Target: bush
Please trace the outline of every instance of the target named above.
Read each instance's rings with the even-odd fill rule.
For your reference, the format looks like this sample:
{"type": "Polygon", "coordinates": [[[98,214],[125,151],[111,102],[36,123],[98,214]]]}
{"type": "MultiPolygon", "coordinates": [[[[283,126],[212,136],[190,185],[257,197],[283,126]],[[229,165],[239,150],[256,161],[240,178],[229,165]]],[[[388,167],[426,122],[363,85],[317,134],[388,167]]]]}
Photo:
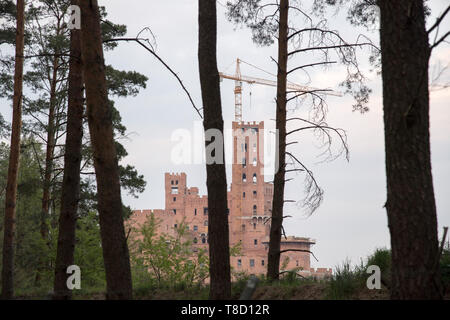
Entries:
{"type": "Polygon", "coordinates": [[[359,290],[365,286],[365,268],[363,264],[352,269],[350,260],[346,259],[341,266],[336,266],[335,273],[330,280],[326,296],[326,299],[334,299],[338,300],[349,299],[359,290]]]}
{"type": "Polygon", "coordinates": [[[450,247],[446,247],[448,248],[444,249],[443,253],[441,257],[440,264],[443,284],[446,291],[450,290],[450,247]]]}
{"type": "Polygon", "coordinates": [[[370,265],[376,265],[380,267],[381,275],[381,281],[383,285],[389,287],[391,282],[391,251],[385,248],[377,248],[372,255],[368,257],[366,268],[370,265]]]}

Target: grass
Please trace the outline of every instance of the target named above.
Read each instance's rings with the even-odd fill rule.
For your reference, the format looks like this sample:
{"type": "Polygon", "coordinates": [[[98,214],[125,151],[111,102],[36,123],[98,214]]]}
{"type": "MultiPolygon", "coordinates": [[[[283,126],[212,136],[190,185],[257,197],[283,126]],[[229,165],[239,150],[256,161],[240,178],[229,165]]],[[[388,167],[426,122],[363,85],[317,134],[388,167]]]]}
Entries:
{"type": "Polygon", "coordinates": [[[350,260],[346,259],[340,266],[335,267],[335,273],[330,280],[325,298],[335,300],[342,300],[351,299],[353,295],[365,285],[365,278],[363,272],[363,266],[357,266],[353,268],[351,266],[350,260]]]}
{"type": "MultiPolygon", "coordinates": [[[[271,282],[264,276],[260,276],[258,285],[254,295],[254,299],[328,299],[337,300],[360,299],[389,299],[389,293],[386,286],[390,286],[391,276],[391,257],[390,250],[382,248],[376,250],[358,265],[354,265],[347,259],[341,264],[335,267],[332,278],[324,280],[318,280],[311,278],[305,278],[297,276],[295,271],[286,273],[281,276],[280,280],[271,282]],[[367,279],[370,275],[366,273],[368,265],[376,265],[380,267],[381,273],[382,290],[369,290],[366,286],[367,279]]],[[[207,300],[209,295],[209,286],[202,284],[187,285],[186,283],[170,283],[162,282],[158,284],[156,280],[148,276],[135,276],[133,286],[134,290],[133,294],[135,299],[157,299],[176,300],[180,299],[193,300],[207,300]]],[[[88,282],[82,289],[74,291],[73,299],[104,299],[105,284],[98,282],[88,282]]],[[[16,295],[20,299],[48,299],[50,290],[45,286],[41,288],[17,288],[16,295]]],[[[246,286],[250,276],[245,273],[233,273],[232,292],[232,299],[238,299],[246,286]]],[[[441,271],[444,284],[450,290],[450,250],[446,247],[441,259],[441,271]]]]}
{"type": "Polygon", "coordinates": [[[380,248],[375,250],[375,252],[366,259],[366,263],[362,262],[358,265],[351,267],[351,263],[347,258],[342,265],[335,267],[335,273],[330,281],[325,299],[341,300],[352,299],[362,291],[369,292],[366,286],[366,282],[369,275],[366,272],[368,266],[373,265],[380,267],[382,284],[388,285],[390,283],[391,275],[391,261],[390,250],[380,248]]]}

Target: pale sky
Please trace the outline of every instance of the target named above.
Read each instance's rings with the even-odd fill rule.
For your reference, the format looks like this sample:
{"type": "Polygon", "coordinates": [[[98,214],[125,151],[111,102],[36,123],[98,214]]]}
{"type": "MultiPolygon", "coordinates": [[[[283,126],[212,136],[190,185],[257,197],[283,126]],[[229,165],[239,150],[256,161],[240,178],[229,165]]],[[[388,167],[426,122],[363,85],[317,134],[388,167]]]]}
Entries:
{"type": "MultiPolygon", "coordinates": [[[[381,77],[369,70],[366,51],[361,51],[360,60],[373,92],[370,98],[370,112],[363,115],[352,112],[352,97],[328,97],[329,111],[327,124],[347,130],[350,151],[350,163],[341,158],[331,162],[317,164],[320,151],[316,147],[319,142],[310,135],[298,136],[301,141],[294,151],[314,172],[316,179],[325,192],[323,204],[311,217],[305,217],[302,208],[294,204],[286,204],[285,213],[294,216],[285,221],[285,229],[289,235],[310,237],[318,240],[313,250],[320,262],[310,259],[314,267],[334,267],[348,258],[355,264],[379,247],[389,247],[389,234],[384,206],[386,197],[381,77]]],[[[148,87],[135,98],[117,99],[116,104],[130,133],[130,139],[124,142],[129,154],[124,162],[134,165],[147,181],[146,191],[135,199],[123,193],[124,202],[134,209],[156,209],[164,207],[164,172],[186,172],[189,186],[199,187],[201,194],[206,194],[206,174],[204,165],[176,165],[171,160],[171,151],[176,142],[171,141],[171,134],[178,129],[193,130],[194,122],[200,120],[174,78],[147,52],[135,44],[122,42],[116,50],[106,53],[106,62],[119,69],[139,71],[149,77],[148,87]]],[[[150,27],[156,38],[158,54],[177,72],[191,93],[196,104],[201,108],[201,99],[197,58],[197,0],[148,1],[140,0],[99,0],[100,4],[106,6],[111,21],[128,25],[128,37],[134,37],[143,27],[150,27]]],[[[440,234],[444,225],[450,225],[450,130],[449,89],[431,93],[431,140],[433,173],[440,234]]],[[[276,46],[261,48],[252,43],[249,29],[234,26],[226,20],[224,8],[218,4],[218,70],[233,73],[234,65],[227,69],[238,57],[272,73],[276,73],[275,65],[269,56],[276,57],[276,46]]],[[[273,125],[275,88],[244,84],[243,99],[243,120],[248,121],[265,121],[266,126],[273,125]],[[251,108],[249,95],[251,90],[251,108]]],[[[311,71],[311,86],[337,88],[338,83],[345,79],[341,67],[311,71]]],[[[359,32],[367,33],[378,46],[378,33],[352,27],[346,22],[344,13],[330,18],[329,25],[340,32],[350,43],[359,32]]],[[[222,103],[225,124],[229,127],[234,117],[234,81],[224,80],[221,85],[222,103]]],[[[286,199],[300,200],[303,196],[303,175],[299,175],[294,182],[287,182],[286,199]]],[[[440,61],[442,65],[450,64],[450,44],[443,43],[432,55],[431,65],[440,61]]],[[[434,17],[442,12],[448,2],[444,0],[431,0],[434,17]]],[[[242,74],[273,79],[268,75],[243,65],[242,74]]],[[[9,102],[2,100],[2,114],[9,120],[9,102]]],[[[306,82],[300,73],[289,80],[302,84],[306,82]]],[[[295,115],[305,115],[306,106],[300,106],[295,115]]],[[[450,17],[440,29],[450,31],[450,17]]],[[[450,71],[441,82],[450,82],[450,71]]],[[[228,170],[228,183],[231,182],[231,166],[228,170]]]]}

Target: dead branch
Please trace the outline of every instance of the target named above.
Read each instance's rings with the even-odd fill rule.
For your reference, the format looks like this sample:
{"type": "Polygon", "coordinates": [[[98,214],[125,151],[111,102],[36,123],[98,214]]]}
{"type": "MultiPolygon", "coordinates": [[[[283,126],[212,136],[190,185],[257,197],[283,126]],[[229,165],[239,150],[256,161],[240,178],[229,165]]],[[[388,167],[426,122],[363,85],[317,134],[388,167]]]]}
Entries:
{"type": "Polygon", "coordinates": [[[333,64],[338,62],[334,61],[322,61],[324,62],[313,63],[300,66],[294,68],[288,71],[287,70],[287,75],[288,75],[293,72],[297,70],[315,66],[320,65],[333,64]]]}
{"type": "Polygon", "coordinates": [[[314,254],[310,250],[302,249],[284,249],[279,251],[279,254],[281,254],[285,252],[291,252],[289,251],[298,252],[304,252],[309,253],[314,257],[317,262],[319,261],[314,254]]]}
{"type": "Polygon", "coordinates": [[[142,41],[146,41],[146,39],[138,38],[114,38],[112,39],[107,39],[103,41],[103,43],[112,42],[123,41],[130,42],[128,41],[133,41],[137,43],[153,55],[157,60],[161,62],[164,66],[178,81],[180,85],[187,95],[192,105],[201,118],[203,119],[203,117],[200,112],[200,111],[196,106],[189,92],[177,74],[166,64],[162,58],[158,55],[149,47],[145,45],[142,41]]]}
{"type": "Polygon", "coordinates": [[[439,26],[441,22],[445,17],[450,10],[450,4],[444,11],[437,19],[435,23],[427,32],[428,34],[432,32],[433,30],[439,26]]]}
{"type": "Polygon", "coordinates": [[[289,152],[286,152],[286,155],[290,156],[293,160],[301,166],[307,173],[305,190],[306,196],[303,201],[303,206],[309,207],[310,212],[307,214],[312,214],[320,205],[323,199],[323,190],[319,186],[311,171],[297,158],[289,152]]]}
{"type": "Polygon", "coordinates": [[[342,152],[345,152],[346,158],[349,162],[349,151],[347,143],[347,136],[345,130],[338,128],[330,127],[324,122],[317,124],[311,121],[297,117],[293,117],[295,118],[290,118],[285,121],[297,120],[298,121],[304,122],[312,126],[307,126],[295,129],[291,131],[287,132],[286,136],[287,135],[304,130],[311,129],[317,129],[321,132],[328,138],[328,143],[327,141],[328,147],[327,151],[331,154],[330,147],[332,142],[332,138],[328,131],[334,132],[338,136],[340,140],[342,145],[342,149],[338,153],[333,159],[339,157],[342,152]]]}
{"type": "Polygon", "coordinates": [[[431,51],[447,38],[450,34],[450,31],[447,32],[447,33],[443,35],[440,39],[434,42],[433,45],[430,46],[430,51],[431,51]]]}

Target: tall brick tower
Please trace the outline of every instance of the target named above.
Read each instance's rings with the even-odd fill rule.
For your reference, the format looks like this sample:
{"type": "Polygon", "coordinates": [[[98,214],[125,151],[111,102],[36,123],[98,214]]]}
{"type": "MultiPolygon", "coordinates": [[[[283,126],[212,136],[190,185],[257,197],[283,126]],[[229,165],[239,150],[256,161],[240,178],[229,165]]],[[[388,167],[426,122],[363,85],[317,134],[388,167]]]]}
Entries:
{"type": "Polygon", "coordinates": [[[229,197],[231,202],[230,219],[230,241],[233,245],[238,242],[242,242],[242,248],[248,255],[258,259],[252,259],[252,264],[258,264],[258,267],[264,267],[265,263],[266,247],[265,243],[269,234],[270,220],[269,222],[273,185],[264,181],[264,122],[232,122],[233,136],[233,153],[232,176],[231,190],[229,197]]]}

